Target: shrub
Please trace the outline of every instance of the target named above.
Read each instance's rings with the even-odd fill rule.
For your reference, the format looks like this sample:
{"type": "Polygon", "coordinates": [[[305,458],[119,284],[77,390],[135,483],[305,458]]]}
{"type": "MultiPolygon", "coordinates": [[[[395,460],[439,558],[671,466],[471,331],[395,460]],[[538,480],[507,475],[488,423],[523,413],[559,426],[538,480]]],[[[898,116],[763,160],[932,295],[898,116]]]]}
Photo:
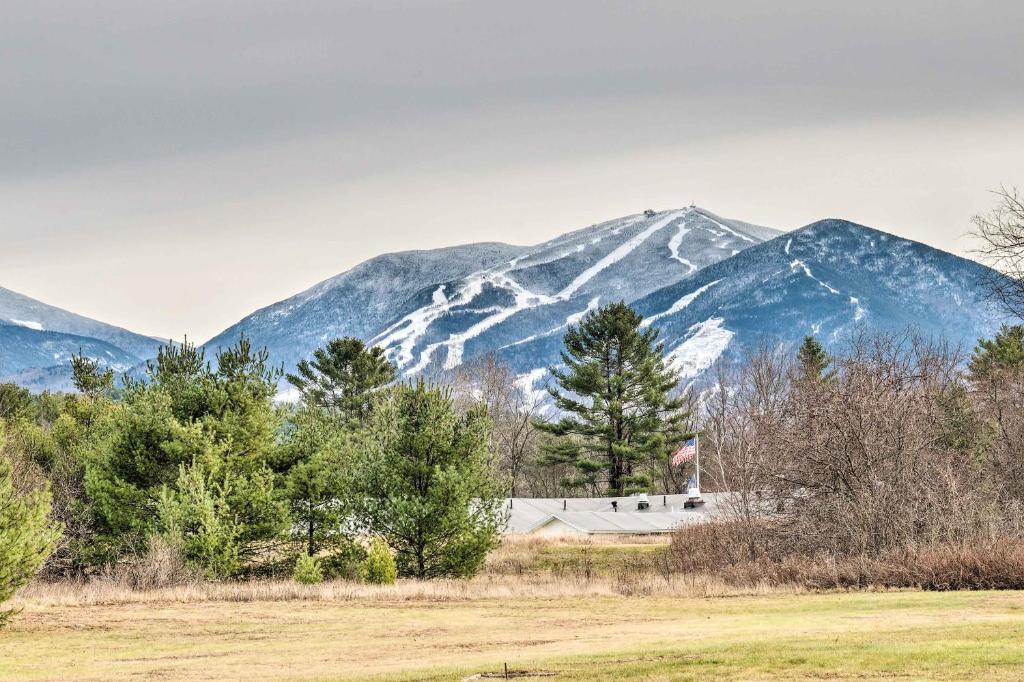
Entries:
{"type": "MultiPolygon", "coordinates": [[[[7,600],[35,574],[53,549],[61,532],[47,519],[50,509],[50,497],[48,491],[43,491],[19,495],[13,485],[10,466],[0,459],[0,604],[7,600]]],[[[14,613],[10,610],[0,610],[0,628],[4,625],[14,613]]]]}
{"type": "Polygon", "coordinates": [[[397,566],[394,558],[386,542],[380,538],[375,538],[372,543],[367,555],[360,566],[360,577],[364,582],[372,584],[394,584],[397,577],[397,566]]]}
{"type": "Polygon", "coordinates": [[[197,579],[197,573],[188,566],[180,540],[169,536],[154,534],[149,537],[145,552],[128,555],[117,562],[107,565],[102,569],[101,577],[119,586],[134,590],[151,590],[190,583],[197,579]]]}
{"type": "Polygon", "coordinates": [[[939,542],[888,550],[873,556],[809,550],[779,541],[764,541],[764,537],[771,538],[772,526],[765,524],[759,527],[764,536],[754,543],[749,542],[749,532],[740,524],[724,522],[703,524],[680,529],[673,537],[671,556],[674,569],[686,573],[712,574],[732,586],[745,587],[790,585],[810,589],[915,588],[938,591],[972,589],[1024,589],[1024,541],[1010,538],[969,542],[939,542]]]}
{"type": "Polygon", "coordinates": [[[295,564],[293,575],[295,582],[306,585],[320,584],[323,580],[323,573],[318,558],[306,554],[302,554],[298,558],[295,564]]]}

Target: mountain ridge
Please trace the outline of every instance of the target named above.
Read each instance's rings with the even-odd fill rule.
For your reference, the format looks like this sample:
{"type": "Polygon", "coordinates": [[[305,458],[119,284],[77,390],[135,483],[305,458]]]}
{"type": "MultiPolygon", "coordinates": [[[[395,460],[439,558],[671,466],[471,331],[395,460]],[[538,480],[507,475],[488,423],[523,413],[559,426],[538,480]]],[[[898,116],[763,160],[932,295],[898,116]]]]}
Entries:
{"type": "MultiPolygon", "coordinates": [[[[523,385],[534,385],[559,358],[563,330],[600,306],[619,299],[633,305],[661,335],[669,362],[686,381],[694,380],[720,358],[735,359],[768,337],[790,345],[813,333],[833,347],[859,323],[885,331],[913,327],[963,343],[991,333],[1001,321],[994,306],[983,299],[979,282],[993,271],[978,263],[880,230],[841,219],[823,219],[789,232],[722,217],[694,204],[684,208],[641,212],[577,229],[532,246],[490,242],[384,253],[246,316],[202,345],[210,353],[233,343],[242,334],[270,350],[273,362],[289,369],[333,337],[352,335],[383,348],[403,377],[442,373],[471,358],[493,353],[513,368],[523,385]]],[[[34,329],[31,318],[14,317],[22,323],[16,335],[4,311],[55,310],[111,334],[112,327],[36,302],[37,308],[15,307],[9,295],[6,309],[0,297],[0,356],[8,355],[2,339],[16,337],[36,364],[54,356],[54,342],[64,343],[56,356],[62,358],[81,338],[32,336],[62,332],[34,329]]],[[[68,383],[57,368],[24,363],[0,374],[43,387],[68,383]]],[[[122,355],[98,340],[81,347],[119,370],[136,354],[121,349],[122,355]]],[[[157,341],[119,329],[154,353],[157,341]]]]}

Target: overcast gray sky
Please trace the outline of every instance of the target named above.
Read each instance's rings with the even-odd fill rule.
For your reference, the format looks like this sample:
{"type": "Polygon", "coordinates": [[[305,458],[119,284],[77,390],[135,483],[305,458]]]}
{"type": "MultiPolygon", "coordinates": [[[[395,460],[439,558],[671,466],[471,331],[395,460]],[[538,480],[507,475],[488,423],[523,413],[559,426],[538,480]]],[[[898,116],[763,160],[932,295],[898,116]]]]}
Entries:
{"type": "Polygon", "coordinates": [[[609,2],[598,0],[288,2],[210,0],[61,2],[9,0],[0,21],[0,285],[92,317],[157,336],[207,338],[246,314],[382,252],[490,240],[529,244],[618,215],[695,203],[723,215],[789,230],[823,217],[843,217],[963,254],[971,215],[992,205],[989,188],[1024,183],[1024,3],[927,1],[609,2]]]}

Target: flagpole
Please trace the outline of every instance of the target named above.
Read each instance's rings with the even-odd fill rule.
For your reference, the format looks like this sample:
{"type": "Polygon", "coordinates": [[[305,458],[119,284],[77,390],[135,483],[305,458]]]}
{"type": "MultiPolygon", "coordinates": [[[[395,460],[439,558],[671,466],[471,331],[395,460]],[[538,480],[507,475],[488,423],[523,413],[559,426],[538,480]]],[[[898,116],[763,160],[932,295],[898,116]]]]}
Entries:
{"type": "Polygon", "coordinates": [[[695,457],[696,479],[696,485],[698,492],[698,497],[700,494],[700,472],[699,453],[700,449],[699,440],[699,433],[695,433],[695,457]]]}

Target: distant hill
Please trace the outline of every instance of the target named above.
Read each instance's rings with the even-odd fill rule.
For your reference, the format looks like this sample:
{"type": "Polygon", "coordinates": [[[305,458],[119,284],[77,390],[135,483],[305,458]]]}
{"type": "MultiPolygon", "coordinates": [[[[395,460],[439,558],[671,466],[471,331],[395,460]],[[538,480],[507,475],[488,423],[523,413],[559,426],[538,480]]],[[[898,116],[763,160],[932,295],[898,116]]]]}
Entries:
{"type": "Polygon", "coordinates": [[[155,355],[161,341],[117,327],[93,320],[44,303],[4,288],[0,288],[0,380],[14,381],[34,389],[65,389],[70,386],[70,357],[80,351],[117,371],[124,371],[155,355]]]}

